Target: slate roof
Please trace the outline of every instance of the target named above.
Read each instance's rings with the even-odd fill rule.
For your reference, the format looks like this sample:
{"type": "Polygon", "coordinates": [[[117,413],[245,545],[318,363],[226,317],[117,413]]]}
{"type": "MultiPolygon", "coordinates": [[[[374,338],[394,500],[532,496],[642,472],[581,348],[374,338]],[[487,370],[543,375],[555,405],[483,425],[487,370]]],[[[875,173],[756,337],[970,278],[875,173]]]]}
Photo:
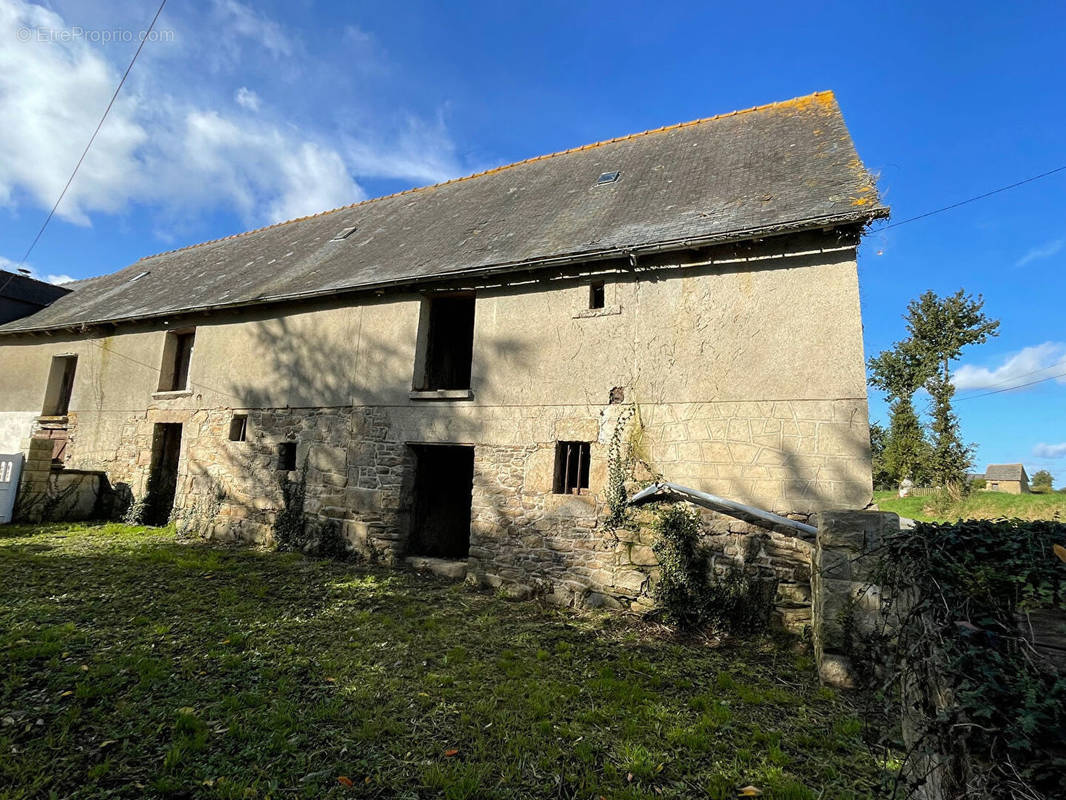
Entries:
{"type": "Polygon", "coordinates": [[[986,470],[984,478],[990,481],[1015,481],[1028,480],[1023,464],[1018,463],[1016,464],[1003,464],[989,465],[986,470]]]}
{"type": "Polygon", "coordinates": [[[831,225],[860,224],[888,214],[857,155],[832,92],[818,94],[627,136],[529,160],[436,185],[371,200],[211,242],[147,257],[120,271],[95,279],[33,316],[0,327],[0,334],[88,325],[424,282],[463,275],[507,271],[696,244],[737,241],[770,234],[831,225]],[[596,185],[600,173],[620,171],[617,182],[596,185]],[[348,238],[332,241],[342,229],[357,228],[348,238]]]}
{"type": "Polygon", "coordinates": [[[71,287],[68,283],[61,286],[41,281],[25,275],[0,269],[0,297],[30,304],[44,306],[65,295],[71,291],[71,287]]]}

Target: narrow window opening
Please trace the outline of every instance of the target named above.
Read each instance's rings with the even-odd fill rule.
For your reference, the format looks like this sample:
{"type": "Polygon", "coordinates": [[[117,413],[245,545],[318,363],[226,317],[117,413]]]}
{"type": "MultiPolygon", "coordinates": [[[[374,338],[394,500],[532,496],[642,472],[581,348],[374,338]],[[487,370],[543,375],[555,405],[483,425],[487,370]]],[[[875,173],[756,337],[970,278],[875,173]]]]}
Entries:
{"type": "Polygon", "coordinates": [[[296,442],[283,442],[278,445],[278,454],[277,469],[280,471],[292,471],[296,469],[296,442]]]}
{"type": "Polygon", "coordinates": [[[168,333],[165,344],[158,391],[182,391],[188,388],[189,375],[195,336],[194,331],[168,333]]]}
{"type": "Polygon", "coordinates": [[[605,306],[605,281],[595,281],[590,284],[589,301],[589,309],[603,309],[605,306]]]}
{"type": "Polygon", "coordinates": [[[77,361],[77,356],[70,355],[52,357],[45,398],[42,411],[42,416],[63,416],[67,414],[72,393],[77,361]]]}
{"type": "Polygon", "coordinates": [[[247,415],[240,414],[233,416],[230,423],[229,434],[229,440],[232,441],[242,442],[246,441],[247,433],[247,415]]]}
{"type": "Polygon", "coordinates": [[[428,329],[425,341],[425,364],[420,386],[416,387],[421,390],[458,390],[470,388],[473,347],[475,301],[474,295],[454,295],[429,298],[428,329]]]}
{"type": "Polygon", "coordinates": [[[590,444],[586,442],[557,442],[553,492],[557,494],[573,494],[578,495],[588,491],[589,485],[590,444]]]}

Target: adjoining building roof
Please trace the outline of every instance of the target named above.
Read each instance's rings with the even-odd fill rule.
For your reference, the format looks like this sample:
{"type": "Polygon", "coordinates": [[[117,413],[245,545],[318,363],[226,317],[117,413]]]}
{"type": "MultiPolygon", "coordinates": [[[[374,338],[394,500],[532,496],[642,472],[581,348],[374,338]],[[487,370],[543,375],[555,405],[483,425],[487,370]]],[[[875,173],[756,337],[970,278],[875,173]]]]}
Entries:
{"type": "Polygon", "coordinates": [[[45,282],[20,273],[0,269],[0,323],[27,316],[48,305],[71,291],[70,286],[61,286],[45,282]]]}
{"type": "Polygon", "coordinates": [[[529,160],[425,188],[411,190],[147,258],[117,272],[80,285],[75,292],[29,318],[0,326],[0,334],[142,319],[223,307],[232,307],[588,260],[657,249],[736,241],[807,228],[864,223],[889,213],[857,155],[832,92],[822,93],[627,136],[529,160]],[[602,174],[615,172],[618,179],[597,183],[602,174]]]}
{"type": "Polygon", "coordinates": [[[27,275],[0,269],[0,297],[41,305],[47,305],[59,297],[68,294],[71,290],[71,284],[58,285],[36,279],[27,275]]]}
{"type": "Polygon", "coordinates": [[[1023,464],[1018,463],[1016,464],[1003,464],[989,465],[986,470],[984,478],[990,481],[1015,481],[1028,480],[1023,464]]]}

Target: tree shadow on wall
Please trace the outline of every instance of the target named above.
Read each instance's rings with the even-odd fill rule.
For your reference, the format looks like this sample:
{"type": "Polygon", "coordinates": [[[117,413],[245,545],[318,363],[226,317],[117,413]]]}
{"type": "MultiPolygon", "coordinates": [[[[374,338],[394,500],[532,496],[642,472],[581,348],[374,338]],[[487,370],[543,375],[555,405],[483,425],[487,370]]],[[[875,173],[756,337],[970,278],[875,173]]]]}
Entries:
{"type": "MultiPolygon", "coordinates": [[[[191,446],[188,473],[202,476],[194,492],[200,496],[224,495],[224,502],[215,504],[223,515],[274,522],[300,514],[291,501],[299,495],[308,505],[306,518],[314,520],[325,498],[376,490],[383,459],[408,473],[413,460],[406,449],[407,441],[481,443],[486,435],[486,409],[467,402],[412,401],[409,397],[414,369],[415,344],[359,327],[355,313],[328,330],[309,325],[308,318],[271,318],[252,323],[252,351],[260,355],[256,379],[232,382],[228,387],[236,413],[249,413],[248,441],[203,449],[191,446]],[[296,459],[286,469],[279,469],[280,446],[291,441],[296,459]],[[305,490],[294,493],[293,481],[307,479],[305,490]]],[[[474,365],[474,390],[491,380],[491,365],[501,358],[511,365],[526,363],[526,346],[509,336],[478,340],[479,363],[474,365]]],[[[395,511],[402,516],[411,510],[413,482],[406,478],[395,511]]]]}

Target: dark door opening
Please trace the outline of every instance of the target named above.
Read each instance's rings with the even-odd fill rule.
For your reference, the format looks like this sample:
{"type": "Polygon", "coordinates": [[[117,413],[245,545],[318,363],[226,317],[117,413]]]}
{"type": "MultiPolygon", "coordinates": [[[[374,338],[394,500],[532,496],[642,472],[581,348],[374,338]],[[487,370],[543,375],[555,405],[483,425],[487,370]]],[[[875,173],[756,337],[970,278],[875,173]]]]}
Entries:
{"type": "Polygon", "coordinates": [[[181,423],[158,423],[154,425],[150,473],[148,483],[144,517],[145,524],[154,525],[167,525],[173,507],[177,484],[182,428],[181,423]]]}
{"type": "Polygon", "coordinates": [[[415,474],[412,525],[408,542],[408,554],[443,558],[464,559],[468,556],[470,529],[474,455],[474,448],[469,446],[433,445],[411,445],[415,455],[415,474]]]}

